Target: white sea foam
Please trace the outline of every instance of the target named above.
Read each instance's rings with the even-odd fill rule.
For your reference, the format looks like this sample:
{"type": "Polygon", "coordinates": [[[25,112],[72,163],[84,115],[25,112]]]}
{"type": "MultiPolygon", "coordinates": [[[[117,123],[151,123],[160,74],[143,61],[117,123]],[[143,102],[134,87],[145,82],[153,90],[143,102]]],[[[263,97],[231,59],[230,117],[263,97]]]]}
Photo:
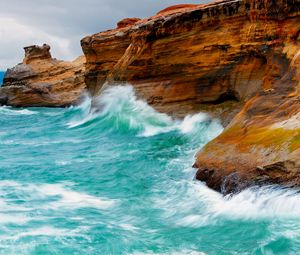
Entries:
{"type": "Polygon", "coordinates": [[[27,210],[32,207],[31,203],[36,200],[40,200],[41,204],[39,204],[39,209],[58,209],[62,208],[67,209],[72,209],[88,207],[91,208],[101,209],[103,210],[108,209],[116,203],[116,201],[105,198],[101,198],[93,196],[80,192],[70,189],[69,185],[63,184],[24,184],[12,181],[0,181],[0,195],[3,197],[2,204],[10,204],[7,210],[11,208],[15,211],[23,210],[27,210]],[[25,198],[27,203],[21,207],[22,206],[15,205],[12,200],[5,197],[11,192],[14,192],[18,196],[25,198]],[[49,203],[49,199],[51,200],[49,203]]]}
{"type": "Polygon", "coordinates": [[[163,210],[162,218],[167,219],[171,224],[198,228],[204,226],[213,225],[225,218],[231,219],[250,220],[264,220],[273,219],[281,220],[296,219],[300,217],[300,207],[299,203],[300,197],[300,193],[292,189],[285,189],[273,186],[265,187],[255,187],[247,189],[237,194],[225,197],[221,194],[208,188],[206,185],[198,182],[179,181],[181,182],[172,182],[168,188],[169,195],[163,198],[154,196],[153,201],[156,207],[163,210]]]}
{"type": "Polygon", "coordinates": [[[0,213],[0,224],[14,224],[23,225],[33,219],[31,218],[26,216],[9,214],[10,213],[3,214],[5,213],[0,213]]]}
{"type": "Polygon", "coordinates": [[[17,241],[23,238],[34,237],[53,237],[61,240],[62,238],[71,237],[79,237],[84,238],[89,240],[89,236],[85,234],[88,230],[89,232],[89,227],[84,227],[84,226],[73,229],[61,228],[54,228],[56,227],[46,225],[41,227],[36,228],[32,228],[28,230],[24,231],[20,231],[17,233],[2,235],[0,235],[0,239],[1,239],[0,243],[4,241],[17,241]]]}
{"type": "Polygon", "coordinates": [[[56,159],[55,164],[59,166],[64,166],[69,165],[73,162],[69,161],[61,160],[57,160],[56,159]]]}
{"type": "Polygon", "coordinates": [[[5,106],[1,106],[3,107],[0,107],[0,112],[1,114],[14,115],[30,115],[37,114],[37,112],[31,110],[25,109],[17,109],[5,106]]]}
{"type": "Polygon", "coordinates": [[[55,228],[51,226],[45,226],[37,229],[33,229],[29,231],[25,231],[17,234],[12,237],[12,238],[16,240],[21,238],[31,236],[31,237],[36,236],[53,236],[57,237],[62,236],[70,236],[75,235],[68,229],[63,229],[55,228]]]}
{"type": "Polygon", "coordinates": [[[186,116],[183,120],[179,125],[179,129],[180,129],[182,133],[188,133],[193,131],[197,123],[199,123],[204,122],[209,120],[209,119],[208,115],[203,113],[198,113],[200,114],[190,115],[186,116]]]}
{"type": "Polygon", "coordinates": [[[131,224],[125,223],[121,224],[120,223],[120,227],[124,229],[125,230],[134,232],[138,230],[139,228],[136,227],[131,224]]]}
{"type": "Polygon", "coordinates": [[[59,184],[45,184],[38,187],[38,191],[42,194],[48,196],[59,196],[62,198],[57,201],[49,203],[49,208],[55,208],[60,207],[69,208],[77,208],[90,207],[100,209],[107,209],[114,205],[115,201],[107,199],[95,197],[87,194],[74,191],[67,189],[63,185],[59,184]]]}
{"type": "Polygon", "coordinates": [[[70,143],[75,144],[82,143],[82,141],[78,139],[74,139],[56,140],[58,141],[52,140],[48,140],[42,141],[38,140],[25,141],[20,139],[16,140],[10,139],[4,140],[4,137],[3,140],[0,141],[0,144],[5,145],[25,145],[33,147],[44,146],[55,144],[70,143]]]}
{"type": "Polygon", "coordinates": [[[283,189],[279,187],[270,186],[266,187],[256,187],[247,189],[235,195],[224,197],[220,194],[207,188],[204,184],[194,184],[194,192],[197,192],[200,200],[206,202],[207,211],[215,217],[218,216],[226,216],[230,218],[252,219],[267,218],[296,218],[300,217],[300,204],[299,206],[300,194],[298,191],[291,189],[283,189]]]}
{"type": "MultiPolygon", "coordinates": [[[[94,208],[98,210],[106,210],[115,205],[116,201],[105,198],[101,198],[89,195],[81,192],[75,191],[71,189],[73,185],[69,183],[59,184],[26,184],[13,181],[5,180],[0,182],[0,228],[10,224],[24,226],[33,221],[42,223],[48,221],[50,217],[55,217],[56,213],[71,211],[81,208],[94,208]]],[[[47,233],[47,235],[52,233],[57,234],[56,232],[52,231],[45,232],[44,230],[39,231],[42,233],[47,233]]],[[[24,235],[29,235],[38,234],[39,232],[25,233],[24,235]]],[[[79,218],[76,220],[73,216],[73,220],[82,222],[85,219],[79,218]]],[[[0,233],[0,239],[5,237],[2,238],[0,233]]],[[[19,235],[18,238],[23,236],[19,235]]]]}
{"type": "Polygon", "coordinates": [[[189,250],[185,249],[183,250],[177,251],[165,252],[161,253],[147,252],[136,252],[130,255],[205,255],[205,253],[204,252],[189,250]]]}

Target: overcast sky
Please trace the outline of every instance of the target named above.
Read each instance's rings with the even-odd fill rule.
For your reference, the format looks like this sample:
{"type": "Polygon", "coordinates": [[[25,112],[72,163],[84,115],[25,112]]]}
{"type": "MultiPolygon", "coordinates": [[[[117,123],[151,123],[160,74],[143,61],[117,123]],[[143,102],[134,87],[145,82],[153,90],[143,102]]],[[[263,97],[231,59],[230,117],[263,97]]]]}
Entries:
{"type": "Polygon", "coordinates": [[[1,12],[0,21],[0,70],[6,70],[7,67],[11,67],[23,60],[23,47],[29,45],[46,43],[50,44],[53,57],[61,59],[70,60],[81,54],[80,39],[85,36],[115,27],[117,22],[122,19],[128,17],[145,17],[150,16],[162,9],[171,5],[182,3],[202,3],[207,0],[0,0],[0,8],[1,12]]]}

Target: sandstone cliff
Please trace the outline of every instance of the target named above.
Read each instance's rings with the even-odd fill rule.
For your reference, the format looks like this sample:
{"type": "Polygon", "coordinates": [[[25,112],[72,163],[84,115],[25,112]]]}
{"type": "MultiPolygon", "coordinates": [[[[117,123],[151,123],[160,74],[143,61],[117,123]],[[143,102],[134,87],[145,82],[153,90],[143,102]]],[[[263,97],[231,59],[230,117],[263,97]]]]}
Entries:
{"type": "Polygon", "coordinates": [[[210,187],[227,193],[255,183],[278,182],[299,185],[300,124],[299,109],[300,33],[300,1],[242,0],[244,1],[221,1],[206,5],[179,6],[167,9],[148,19],[137,21],[127,26],[86,37],[82,41],[82,47],[87,59],[86,84],[95,95],[105,83],[111,84],[126,82],[133,84],[138,94],[159,110],[171,113],[200,111],[207,111],[222,118],[225,125],[229,123],[233,116],[240,111],[226,129],[224,133],[205,147],[197,156],[195,167],[199,169],[197,175],[198,179],[207,182],[210,187]]]}
{"type": "Polygon", "coordinates": [[[21,107],[34,106],[40,106],[61,107],[74,104],[79,101],[85,88],[84,77],[84,67],[85,57],[83,56],[72,62],[58,61],[60,60],[53,59],[50,53],[50,46],[45,44],[42,46],[33,46],[25,47],[25,57],[23,62],[12,68],[7,70],[5,75],[3,87],[0,88],[0,105],[23,106],[21,107]]]}

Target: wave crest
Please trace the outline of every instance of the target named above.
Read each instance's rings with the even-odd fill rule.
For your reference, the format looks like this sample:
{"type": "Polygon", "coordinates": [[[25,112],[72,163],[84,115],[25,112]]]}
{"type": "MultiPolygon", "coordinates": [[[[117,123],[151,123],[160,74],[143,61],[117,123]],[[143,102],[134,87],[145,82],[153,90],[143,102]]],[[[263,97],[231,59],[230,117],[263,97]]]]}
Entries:
{"type": "MultiPolygon", "coordinates": [[[[133,87],[129,85],[121,85],[119,86],[112,86],[105,89],[100,96],[94,99],[93,105],[90,103],[85,102],[81,107],[83,114],[82,119],[73,120],[68,123],[69,128],[74,128],[95,123],[99,123],[103,129],[110,129],[116,131],[116,130],[125,132],[134,131],[140,136],[148,137],[177,130],[183,134],[193,133],[198,127],[199,123],[203,123],[212,122],[212,121],[207,114],[201,113],[187,116],[182,120],[174,119],[166,114],[158,112],[144,101],[137,98],[134,91],[133,87]]],[[[217,120],[213,120],[215,128],[214,133],[220,134],[222,126],[217,120]]]]}

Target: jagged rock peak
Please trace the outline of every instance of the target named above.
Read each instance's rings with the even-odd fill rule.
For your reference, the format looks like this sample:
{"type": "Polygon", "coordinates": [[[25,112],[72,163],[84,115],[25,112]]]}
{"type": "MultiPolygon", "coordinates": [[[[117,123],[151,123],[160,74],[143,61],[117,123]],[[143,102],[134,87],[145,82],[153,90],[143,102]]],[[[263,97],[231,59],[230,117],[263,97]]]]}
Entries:
{"type": "Polygon", "coordinates": [[[52,57],[50,51],[51,47],[47,44],[44,43],[42,46],[34,45],[24,47],[25,53],[25,57],[23,61],[24,64],[28,64],[32,61],[38,59],[51,59],[52,57]]]}

